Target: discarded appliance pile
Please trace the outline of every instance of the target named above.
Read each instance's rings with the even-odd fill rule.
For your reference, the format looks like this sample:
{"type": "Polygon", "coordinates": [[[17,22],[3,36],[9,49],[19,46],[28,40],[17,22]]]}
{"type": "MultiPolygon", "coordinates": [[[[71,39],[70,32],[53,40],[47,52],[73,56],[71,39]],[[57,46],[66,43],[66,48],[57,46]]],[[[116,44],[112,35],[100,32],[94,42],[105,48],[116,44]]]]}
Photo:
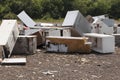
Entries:
{"type": "Polygon", "coordinates": [[[19,19],[23,22],[25,26],[28,26],[26,27],[30,29],[26,29],[22,34],[27,35],[36,35],[37,37],[37,46],[44,45],[45,43],[46,51],[53,52],[81,52],[90,53],[91,49],[91,42],[89,42],[87,37],[80,37],[83,36],[83,32],[88,33],[90,33],[90,26],[88,22],[82,15],[79,11],[70,11],[68,12],[64,21],[62,25],[63,26],[57,26],[56,24],[46,23],[42,24],[44,23],[38,23],[38,24],[33,21],[25,12],[26,11],[23,11],[19,14],[18,15],[19,19]],[[84,27],[85,26],[87,27],[84,27]],[[76,46],[77,45],[79,46],[76,46]]]}
{"type": "Polygon", "coordinates": [[[118,33],[120,32],[119,27],[114,27],[114,20],[107,18],[103,15],[103,16],[92,17],[88,18],[90,20],[88,20],[77,10],[73,11],[68,11],[64,20],[61,26],[56,25],[58,24],[46,23],[37,23],[35,22],[23,11],[17,15],[19,19],[24,23],[22,24],[17,24],[17,21],[15,20],[3,20],[1,25],[0,28],[0,52],[1,62],[2,64],[6,64],[13,63],[13,64],[20,63],[25,64],[26,62],[26,58],[13,58],[15,59],[10,58],[11,56],[11,54],[32,54],[36,52],[37,46],[42,46],[44,45],[46,49],[46,51],[51,52],[71,52],[90,53],[92,49],[93,50],[99,53],[111,53],[115,52],[115,38],[113,35],[113,33],[118,33]]]}

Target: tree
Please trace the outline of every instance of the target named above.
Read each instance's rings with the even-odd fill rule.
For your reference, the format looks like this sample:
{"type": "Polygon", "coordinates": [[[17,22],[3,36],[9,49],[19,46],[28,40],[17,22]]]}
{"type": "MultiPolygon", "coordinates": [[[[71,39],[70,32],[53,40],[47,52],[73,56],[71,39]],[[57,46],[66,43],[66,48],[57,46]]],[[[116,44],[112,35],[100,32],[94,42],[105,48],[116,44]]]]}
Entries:
{"type": "Polygon", "coordinates": [[[74,5],[74,9],[78,9],[83,15],[87,15],[88,11],[88,9],[89,11],[92,6],[92,1],[90,0],[75,0],[74,5]]]}
{"type": "Polygon", "coordinates": [[[43,7],[42,10],[42,17],[45,18],[49,18],[49,17],[57,19],[61,17],[61,13],[63,10],[63,5],[62,7],[63,3],[62,0],[42,0],[41,5],[43,7]]]}
{"type": "Polygon", "coordinates": [[[65,17],[65,16],[67,12],[67,11],[74,10],[75,10],[74,5],[75,0],[61,0],[63,1],[63,5],[60,6],[63,6],[63,10],[64,9],[61,13],[63,14],[60,16],[64,17],[65,17]]]}
{"type": "Polygon", "coordinates": [[[109,11],[109,15],[113,18],[117,18],[116,19],[120,18],[120,0],[115,0],[111,2],[113,3],[109,11]]]}
{"type": "Polygon", "coordinates": [[[42,17],[42,12],[43,6],[41,4],[42,0],[32,0],[32,10],[31,8],[32,12],[32,15],[30,15],[37,19],[42,17]]]}
{"type": "Polygon", "coordinates": [[[79,10],[84,16],[89,15],[90,15],[94,16],[104,14],[109,14],[111,17],[120,18],[119,12],[120,14],[120,8],[119,3],[120,5],[120,0],[0,0],[0,19],[7,18],[16,18],[16,15],[20,13],[22,10],[26,10],[24,11],[27,12],[28,15],[35,19],[41,18],[45,19],[50,18],[58,19],[60,18],[64,18],[67,12],[67,11],[74,10],[79,10]]]}

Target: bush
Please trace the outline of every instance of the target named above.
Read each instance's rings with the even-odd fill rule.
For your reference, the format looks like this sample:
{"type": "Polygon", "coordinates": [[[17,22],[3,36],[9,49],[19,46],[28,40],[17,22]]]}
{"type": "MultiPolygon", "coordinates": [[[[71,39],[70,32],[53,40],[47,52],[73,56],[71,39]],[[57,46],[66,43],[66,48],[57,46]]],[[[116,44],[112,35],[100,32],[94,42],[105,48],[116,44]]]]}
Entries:
{"type": "Polygon", "coordinates": [[[120,0],[1,0],[0,3],[0,19],[5,18],[16,18],[15,14],[17,15],[19,13],[23,10],[25,10],[28,14],[30,16],[35,19],[41,18],[44,19],[51,18],[55,19],[64,18],[67,12],[67,11],[74,10],[80,10],[80,12],[84,15],[92,15],[92,16],[104,14],[110,14],[111,17],[116,18],[120,18],[119,12],[120,14],[120,8],[119,3],[120,5],[120,0]]]}
{"type": "Polygon", "coordinates": [[[18,17],[14,14],[15,13],[10,12],[6,14],[6,16],[5,14],[3,18],[6,19],[14,19],[18,17]]]}

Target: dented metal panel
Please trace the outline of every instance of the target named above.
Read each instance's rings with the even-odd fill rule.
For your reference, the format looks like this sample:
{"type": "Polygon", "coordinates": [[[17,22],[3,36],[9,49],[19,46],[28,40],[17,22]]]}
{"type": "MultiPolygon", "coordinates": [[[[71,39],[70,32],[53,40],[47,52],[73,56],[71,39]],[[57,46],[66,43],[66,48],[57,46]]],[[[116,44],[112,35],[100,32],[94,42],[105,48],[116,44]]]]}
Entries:
{"type": "Polygon", "coordinates": [[[25,13],[27,12],[23,11],[17,15],[20,20],[27,26],[29,27],[33,27],[37,24],[25,13]]]}
{"type": "Polygon", "coordinates": [[[76,21],[77,16],[79,15],[79,11],[68,11],[63,22],[62,26],[74,26],[76,21]]]}

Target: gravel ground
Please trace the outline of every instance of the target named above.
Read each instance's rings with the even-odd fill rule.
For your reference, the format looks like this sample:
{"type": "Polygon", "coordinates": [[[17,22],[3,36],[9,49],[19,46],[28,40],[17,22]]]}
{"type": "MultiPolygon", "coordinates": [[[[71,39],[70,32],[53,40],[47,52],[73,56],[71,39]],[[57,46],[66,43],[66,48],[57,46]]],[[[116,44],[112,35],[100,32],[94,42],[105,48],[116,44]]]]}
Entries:
{"type": "MultiPolygon", "coordinates": [[[[27,62],[26,65],[1,65],[0,68],[0,80],[120,80],[120,48],[116,48],[116,52],[111,54],[98,54],[94,52],[89,53],[91,54],[73,53],[46,53],[45,50],[42,49],[42,50],[36,52],[36,54],[32,55],[28,55],[26,56],[24,55],[18,57],[26,57],[27,58],[27,62]]],[[[17,57],[19,56],[14,55],[11,57],[17,57]]]]}

